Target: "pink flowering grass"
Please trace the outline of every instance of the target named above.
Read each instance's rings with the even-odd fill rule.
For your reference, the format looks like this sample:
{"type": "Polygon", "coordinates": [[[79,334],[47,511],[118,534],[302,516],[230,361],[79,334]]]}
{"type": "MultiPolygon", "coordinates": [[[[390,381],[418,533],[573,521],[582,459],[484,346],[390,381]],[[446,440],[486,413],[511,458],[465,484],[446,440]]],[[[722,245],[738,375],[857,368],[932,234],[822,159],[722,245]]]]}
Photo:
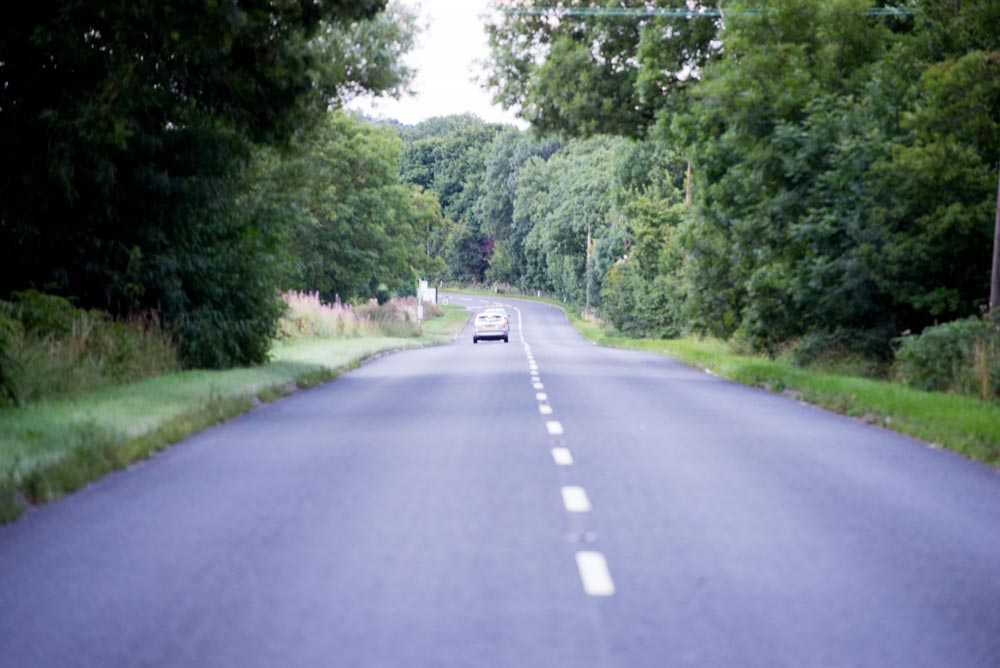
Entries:
{"type": "Polygon", "coordinates": [[[279,326],[279,334],[282,339],[307,338],[347,338],[365,336],[370,333],[370,328],[363,318],[358,316],[350,304],[344,304],[338,299],[332,304],[322,303],[318,293],[289,291],[283,294],[283,298],[288,306],[288,310],[281,320],[279,326]]]}
{"type": "MultiPolygon", "coordinates": [[[[343,303],[338,298],[331,304],[322,302],[318,293],[306,293],[291,291],[282,296],[289,308],[279,325],[279,337],[285,340],[299,338],[348,338],[377,336],[398,337],[411,337],[420,336],[422,332],[417,317],[417,303],[415,297],[398,298],[380,306],[374,300],[358,307],[343,303]]],[[[424,303],[424,319],[443,316],[443,311],[434,304],[424,303]]]]}

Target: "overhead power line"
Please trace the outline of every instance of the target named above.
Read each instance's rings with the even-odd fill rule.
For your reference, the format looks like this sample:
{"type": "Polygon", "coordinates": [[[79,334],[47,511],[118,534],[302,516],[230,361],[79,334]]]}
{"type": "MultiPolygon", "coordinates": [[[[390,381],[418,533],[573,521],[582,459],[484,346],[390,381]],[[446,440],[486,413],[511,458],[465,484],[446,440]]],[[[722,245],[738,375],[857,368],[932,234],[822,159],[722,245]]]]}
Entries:
{"type": "MultiPolygon", "coordinates": [[[[766,10],[757,9],[724,11],[716,8],[692,9],[653,8],[643,7],[630,8],[612,7],[608,8],[600,7],[523,7],[519,8],[503,8],[502,13],[509,15],[539,15],[578,16],[590,17],[595,16],[694,18],[706,17],[720,18],[727,14],[759,14],[766,10]]],[[[876,16],[897,16],[908,17],[913,15],[910,10],[900,7],[880,7],[862,11],[861,15],[876,16]]]]}

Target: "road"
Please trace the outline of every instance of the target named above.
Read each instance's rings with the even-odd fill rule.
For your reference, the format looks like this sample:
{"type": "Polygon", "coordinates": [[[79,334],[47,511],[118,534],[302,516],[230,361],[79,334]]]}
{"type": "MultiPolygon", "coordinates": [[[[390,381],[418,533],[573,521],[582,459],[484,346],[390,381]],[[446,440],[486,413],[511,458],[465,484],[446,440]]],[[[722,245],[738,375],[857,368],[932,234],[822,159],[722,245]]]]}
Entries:
{"type": "MultiPolygon", "coordinates": [[[[656,355],[596,348],[580,337],[555,307],[505,299],[512,317],[511,342],[472,342],[469,328],[451,345],[386,356],[323,386],[270,403],[0,528],[0,667],[168,666],[518,667],[975,667],[1000,667],[1000,476],[992,469],[880,429],[756,389],[735,385],[656,355]]],[[[489,300],[455,296],[476,309],[489,300]]]]}

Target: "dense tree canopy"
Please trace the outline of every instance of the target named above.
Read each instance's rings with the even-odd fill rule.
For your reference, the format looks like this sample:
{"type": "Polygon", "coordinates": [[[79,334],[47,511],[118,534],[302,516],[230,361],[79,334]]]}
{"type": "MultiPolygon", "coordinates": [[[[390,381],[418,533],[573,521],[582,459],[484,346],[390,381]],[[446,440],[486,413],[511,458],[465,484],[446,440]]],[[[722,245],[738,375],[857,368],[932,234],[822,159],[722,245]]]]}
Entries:
{"type": "Polygon", "coordinates": [[[466,114],[431,119],[401,131],[405,146],[401,167],[401,178],[406,182],[418,185],[435,195],[449,224],[440,235],[430,241],[430,247],[444,259],[446,267],[443,278],[465,282],[481,282],[484,278],[493,243],[481,230],[476,204],[483,191],[483,180],[486,168],[487,150],[501,129],[498,125],[485,123],[474,116],[466,114]]]}
{"type": "Polygon", "coordinates": [[[261,198],[266,203],[283,197],[289,222],[292,260],[286,287],[304,291],[317,291],[326,301],[364,299],[374,296],[381,285],[390,290],[404,291],[414,286],[416,278],[440,271],[439,263],[429,256],[425,243],[445,225],[437,199],[418,186],[400,182],[401,139],[387,126],[374,126],[339,111],[329,114],[327,122],[304,140],[302,150],[291,160],[270,160],[259,182],[274,191],[261,198]]]}
{"type": "Polygon", "coordinates": [[[785,0],[766,4],[733,0],[720,8],[690,1],[499,3],[487,27],[493,55],[486,77],[494,95],[533,125],[528,132],[457,114],[414,125],[372,124],[334,110],[361,91],[401,92],[410,74],[399,58],[413,44],[414,16],[378,2],[113,3],[99,0],[27,5],[0,28],[0,144],[7,159],[0,168],[0,298],[24,288],[42,288],[120,314],[156,309],[179,337],[187,363],[214,367],[261,360],[266,354],[278,309],[277,288],[317,290],[326,298],[366,299],[384,288],[407,291],[417,277],[538,289],[595,309],[623,333],[662,336],[701,331],[736,339],[759,351],[793,350],[803,361],[838,349],[886,359],[901,333],[977,313],[987,299],[1000,150],[1000,5],[992,0],[909,0],[896,12],[873,0],[785,0]]]}
{"type": "Polygon", "coordinates": [[[329,106],[362,89],[398,89],[408,76],[394,56],[411,42],[412,17],[380,14],[382,0],[286,2],[192,3],[173,0],[122,2],[116,1],[25,3],[0,26],[0,176],[0,263],[5,267],[0,294],[35,286],[73,297],[79,304],[120,313],[157,309],[178,334],[187,362],[214,367],[263,359],[276,316],[281,231],[274,220],[248,212],[243,194],[251,185],[245,172],[257,145],[283,143],[321,118],[329,106]]]}
{"type": "Polygon", "coordinates": [[[486,26],[493,57],[489,67],[488,83],[504,106],[519,108],[521,116],[542,132],[558,132],[575,137],[603,133],[641,137],[662,111],[669,109],[715,52],[719,17],[699,14],[715,4],[677,0],[659,0],[632,4],[633,12],[623,11],[620,2],[596,3],[580,0],[563,2],[497,2],[498,17],[486,26]]]}
{"type": "MultiPolygon", "coordinates": [[[[600,277],[603,314],[624,332],[668,335],[692,330],[737,337],[757,349],[772,351],[793,344],[804,360],[833,348],[886,357],[896,336],[937,322],[977,313],[988,295],[991,238],[996,204],[1000,126],[1000,4],[986,0],[957,3],[917,0],[889,12],[871,0],[785,0],[777,3],[727,2],[719,13],[697,3],[499,2],[489,29],[493,57],[488,80],[496,98],[531,121],[533,130],[562,137],[596,137],[605,132],[635,139],[632,153],[606,163],[603,178],[614,204],[606,210],[591,203],[567,215],[567,227],[579,226],[596,210],[612,217],[626,253],[609,253],[593,267],[553,256],[539,261],[540,239],[555,239],[545,221],[557,207],[568,211],[590,195],[556,190],[559,179],[547,169],[560,156],[526,161],[517,180],[523,220],[533,221],[523,238],[524,269],[515,269],[518,248],[497,247],[496,269],[506,281],[557,290],[579,301],[580,291],[557,287],[554,275],[600,277]]],[[[580,150],[572,141],[560,153],[580,150]]]]}

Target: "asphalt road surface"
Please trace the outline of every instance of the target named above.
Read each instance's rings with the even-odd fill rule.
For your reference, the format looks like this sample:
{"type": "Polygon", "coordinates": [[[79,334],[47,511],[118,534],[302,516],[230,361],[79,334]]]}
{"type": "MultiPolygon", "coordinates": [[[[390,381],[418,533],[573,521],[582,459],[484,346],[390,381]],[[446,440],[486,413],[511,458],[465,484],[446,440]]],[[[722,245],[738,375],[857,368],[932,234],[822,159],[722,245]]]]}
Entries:
{"type": "MultiPolygon", "coordinates": [[[[985,667],[1000,667],[1000,476],[992,469],[880,429],[755,389],[735,385],[659,356],[596,348],[578,336],[558,309],[505,299],[512,316],[511,342],[472,342],[469,328],[451,345],[386,356],[321,387],[264,406],[0,528],[0,667],[133,667],[546,667],[985,667]]],[[[479,297],[452,297],[476,310],[490,301],[479,297]]]]}

